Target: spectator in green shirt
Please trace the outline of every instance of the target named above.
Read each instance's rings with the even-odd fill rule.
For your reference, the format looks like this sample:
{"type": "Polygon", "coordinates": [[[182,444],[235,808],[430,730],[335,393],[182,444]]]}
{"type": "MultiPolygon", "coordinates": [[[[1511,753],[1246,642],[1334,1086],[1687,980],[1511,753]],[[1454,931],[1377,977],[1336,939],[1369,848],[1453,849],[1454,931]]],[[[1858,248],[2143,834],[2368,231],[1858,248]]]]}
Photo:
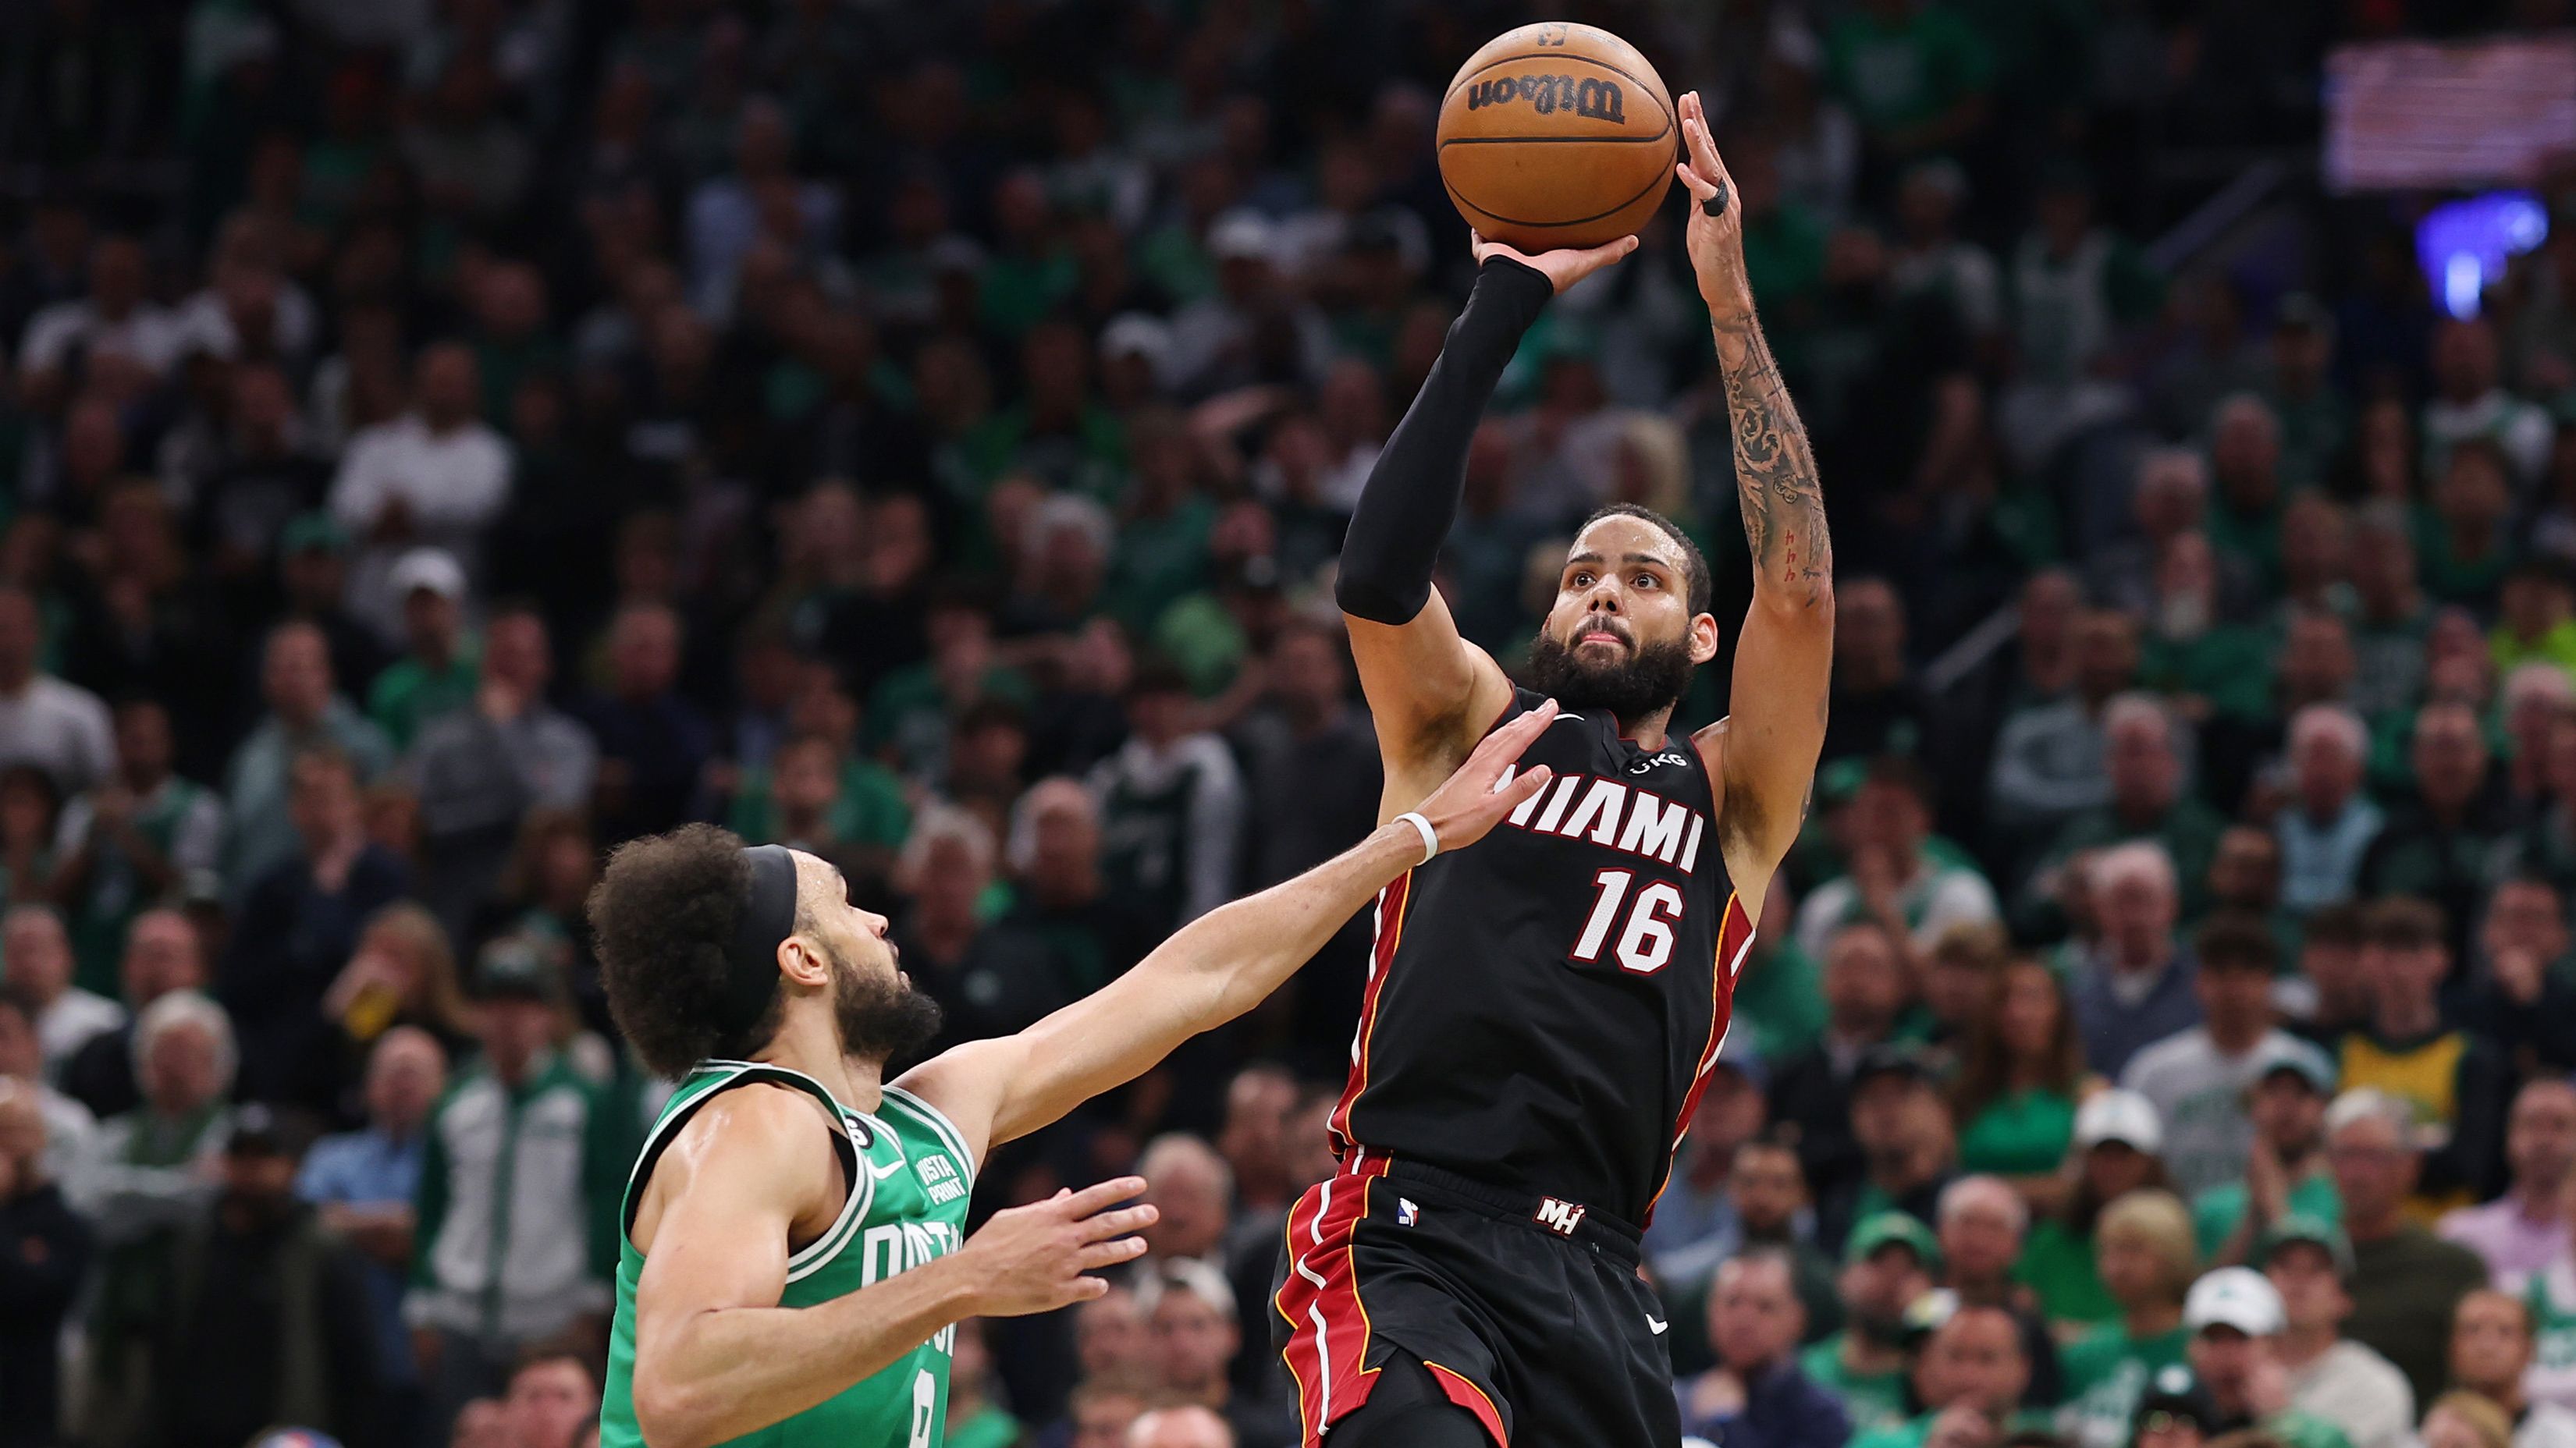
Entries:
{"type": "Polygon", "coordinates": [[[1993,973],[1984,1007],[1972,1018],[1964,1060],[1953,1100],[1961,1126],[1959,1149],[1961,1171],[2004,1176],[2036,1211],[2062,1206],[2073,1184],[2062,1169],[2073,1135],[2078,1098],[2088,1083],[2079,1042],[2060,978],[2034,959],[2010,960],[1993,973]]]}
{"type": "Polygon", "coordinates": [[[2052,1322],[2084,1326],[2107,1323],[2121,1315],[2120,1302],[2107,1290],[2096,1260],[2094,1238],[2110,1204],[2141,1189],[2169,1189],[2169,1182],[2157,1153],[2162,1145],[2161,1122],[2152,1103],[2134,1091],[2102,1090],[2090,1095],[2076,1111],[2073,1128],[2073,1183],[2060,1210],[2032,1228],[2015,1276],[2033,1289],[2043,1312],[2052,1322]]]}
{"type": "Polygon", "coordinates": [[[1854,1448],[1964,1448],[1996,1441],[2000,1436],[2042,1425],[2042,1421],[2023,1407],[2032,1369],[2017,1322],[2009,1311],[1993,1305],[1959,1304],[1932,1329],[1913,1365],[1912,1384],[1923,1411],[1906,1423],[1853,1439],[1854,1448]]]}
{"type": "Polygon", "coordinates": [[[1890,1211],[1865,1219],[1855,1228],[1846,1247],[1838,1287],[1845,1325],[1839,1333],[1804,1350],[1798,1364],[1807,1377],[1844,1400],[1856,1441],[1905,1425],[1905,1358],[1903,1350],[1908,1307],[1931,1292],[1942,1261],[1931,1229],[1905,1213],[1890,1211]]]}
{"type": "Polygon", "coordinates": [[[407,647],[405,655],[378,675],[368,695],[368,715],[385,733],[397,751],[407,751],[424,723],[472,701],[479,679],[479,652],[462,627],[467,580],[455,558],[444,550],[419,547],[397,560],[389,577],[391,591],[401,600],[407,647]]]}
{"type": "Polygon", "coordinates": [[[1927,0],[1867,0],[1829,29],[1825,43],[1828,82],[1858,118],[1872,146],[1898,157],[1911,156],[1948,147],[1975,129],[1987,114],[1996,58],[1989,43],[1947,6],[1927,0]]]}
{"type": "Polygon", "coordinates": [[[751,772],[735,802],[729,824],[748,841],[786,844],[832,861],[853,878],[883,877],[910,830],[910,811],[896,776],[866,758],[844,758],[840,747],[827,737],[811,734],[794,737],[776,751],[767,770],[751,772]]]}
{"type": "Polygon", "coordinates": [[[2103,1211],[2094,1245],[2102,1283],[2118,1306],[2120,1316],[2070,1345],[2061,1356],[2068,1397],[2059,1414],[2059,1429],[2083,1448],[2124,1448],[2141,1394],[2155,1373],[2185,1360],[2187,1341],[2183,1310],[2186,1293],[2198,1269],[2187,1208],[2169,1191],[2149,1188],[2124,1195],[2103,1211]]]}
{"type": "Polygon", "coordinates": [[[2498,621],[2489,638],[2498,674],[2507,674],[2520,664],[2535,661],[2553,664],[2563,670],[2576,671],[2576,599],[2563,566],[2547,558],[2531,557],[2519,562],[2506,575],[2498,599],[2498,621]]]}
{"type": "Polygon", "coordinates": [[[2314,1050],[2276,1050],[2246,1090],[2246,1110],[2255,1134],[2240,1178],[2210,1187],[2193,1199],[2195,1237],[2204,1260],[2216,1264],[2246,1262],[2256,1241],[2278,1224],[2295,1216],[2333,1227],[2341,1218],[2340,1200],[2322,1148],[2325,1110],[2338,1084],[2331,1059],[2314,1050]]]}

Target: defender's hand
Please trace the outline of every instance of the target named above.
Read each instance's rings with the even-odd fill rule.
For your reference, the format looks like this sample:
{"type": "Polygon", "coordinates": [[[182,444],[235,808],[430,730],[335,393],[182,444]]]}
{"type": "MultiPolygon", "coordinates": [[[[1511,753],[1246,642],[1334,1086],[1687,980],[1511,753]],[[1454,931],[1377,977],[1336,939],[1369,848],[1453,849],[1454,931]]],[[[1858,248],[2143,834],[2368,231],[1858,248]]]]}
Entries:
{"type": "Polygon", "coordinates": [[[1450,778],[1421,803],[1417,810],[1432,824],[1443,853],[1473,843],[1518,806],[1547,785],[1553,774],[1545,765],[1511,774],[1512,766],[1534,739],[1558,717],[1558,705],[1551,699],[1488,735],[1450,778]]]}
{"type": "Polygon", "coordinates": [[[1640,244],[1634,234],[1590,249],[1557,249],[1531,254],[1475,234],[1470,251],[1480,266],[1489,259],[1498,256],[1518,262],[1547,276],[1559,296],[1582,279],[1628,256],[1640,244]]]}
{"type": "Polygon", "coordinates": [[[1012,1316],[1043,1312],[1104,1295],[1109,1283],[1087,1273],[1142,1257],[1147,1244],[1132,1232],[1158,1219],[1158,1209],[1148,1204],[1111,1211],[1113,1204],[1136,1197],[1146,1189],[1144,1178],[1129,1176],[1103,1182],[1079,1192],[1063,1190],[1048,1200],[997,1212],[956,1254],[976,1267],[977,1315],[1012,1316]]]}
{"type": "Polygon", "coordinates": [[[1741,197],[1714,145],[1697,91],[1683,95],[1678,108],[1688,159],[1676,164],[1676,174],[1690,196],[1685,242],[1702,297],[1715,315],[1728,316],[1751,311],[1752,301],[1743,258],[1741,197]],[[1716,214],[1711,216],[1707,203],[1717,201],[1716,214]]]}

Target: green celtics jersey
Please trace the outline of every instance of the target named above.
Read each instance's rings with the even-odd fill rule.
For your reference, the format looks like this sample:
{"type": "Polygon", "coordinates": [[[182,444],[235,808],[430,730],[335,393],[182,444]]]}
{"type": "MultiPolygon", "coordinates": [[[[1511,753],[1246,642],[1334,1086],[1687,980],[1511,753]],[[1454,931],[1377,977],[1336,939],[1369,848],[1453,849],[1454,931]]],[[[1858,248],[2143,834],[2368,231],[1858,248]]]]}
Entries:
{"type": "MultiPolygon", "coordinates": [[[[623,1210],[610,1359],[601,1414],[601,1448],[645,1448],[634,1414],[635,1294],[644,1259],[629,1235],[642,1188],[658,1156],[696,1109],[722,1090],[759,1081],[812,1092],[846,1127],[840,1162],[850,1184],[843,1212],[824,1234],[789,1257],[782,1307],[818,1306],[955,1251],[962,1243],[974,1166],[958,1130],[932,1106],[898,1087],[886,1086],[878,1115],[857,1112],[835,1101],[821,1083],[799,1072],[763,1064],[713,1060],[700,1065],[684,1080],[658,1117],[629,1180],[623,1210]]],[[[928,1448],[941,1443],[955,1328],[950,1326],[877,1373],[816,1406],[732,1442],[767,1448],[928,1448]]]]}

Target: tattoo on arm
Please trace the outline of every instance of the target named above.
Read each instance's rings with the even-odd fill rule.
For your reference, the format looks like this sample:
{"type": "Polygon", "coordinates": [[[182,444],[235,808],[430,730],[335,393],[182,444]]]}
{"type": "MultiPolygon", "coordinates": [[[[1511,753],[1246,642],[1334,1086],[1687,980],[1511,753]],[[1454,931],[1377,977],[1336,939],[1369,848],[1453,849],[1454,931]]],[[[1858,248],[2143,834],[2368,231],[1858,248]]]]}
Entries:
{"type": "Polygon", "coordinates": [[[1832,567],[1831,543],[1812,449],[1757,319],[1748,311],[1714,322],[1714,336],[1730,414],[1741,509],[1759,591],[1773,591],[1805,607],[1814,607],[1830,586],[1832,567]]]}

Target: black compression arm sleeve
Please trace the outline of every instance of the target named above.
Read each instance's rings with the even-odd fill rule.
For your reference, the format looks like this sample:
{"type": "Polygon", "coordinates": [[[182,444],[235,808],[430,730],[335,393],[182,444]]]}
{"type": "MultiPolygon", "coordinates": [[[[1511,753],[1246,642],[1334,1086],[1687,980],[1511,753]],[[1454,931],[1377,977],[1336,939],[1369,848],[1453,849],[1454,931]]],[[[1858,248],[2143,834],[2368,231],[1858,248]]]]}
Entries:
{"type": "Polygon", "coordinates": [[[1469,443],[1493,390],[1526,331],[1553,295],[1553,283],[1535,269],[1498,257],[1481,265],[1466,306],[1449,330],[1443,351],[1374,465],[1349,525],[1336,583],[1337,602],[1345,613],[1396,627],[1413,621],[1428,601],[1436,558],[1459,510],[1469,443]]]}

